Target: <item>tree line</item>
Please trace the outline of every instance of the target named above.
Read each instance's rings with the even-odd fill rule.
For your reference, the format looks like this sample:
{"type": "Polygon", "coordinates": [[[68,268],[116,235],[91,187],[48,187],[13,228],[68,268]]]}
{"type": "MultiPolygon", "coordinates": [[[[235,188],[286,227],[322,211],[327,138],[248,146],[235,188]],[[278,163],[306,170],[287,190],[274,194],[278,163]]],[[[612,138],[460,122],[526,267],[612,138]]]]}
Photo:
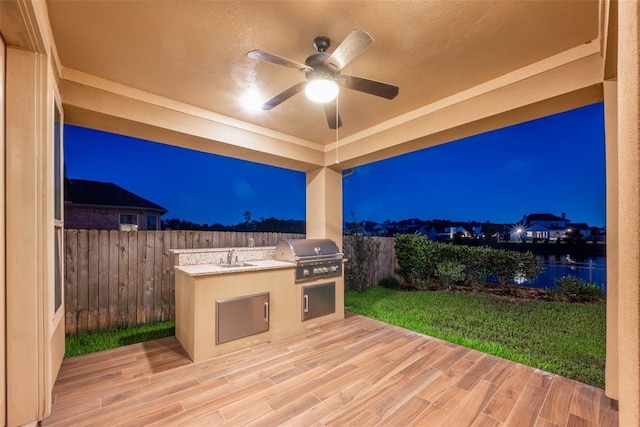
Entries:
{"type": "Polygon", "coordinates": [[[250,214],[244,214],[245,221],[230,225],[224,225],[219,223],[209,224],[206,223],[202,224],[177,218],[166,219],[162,221],[163,229],[168,230],[182,230],[205,231],[236,231],[243,232],[247,231],[264,232],[298,233],[303,234],[306,232],[306,223],[304,220],[288,219],[281,219],[273,217],[265,218],[261,217],[259,220],[252,219],[250,214]]]}

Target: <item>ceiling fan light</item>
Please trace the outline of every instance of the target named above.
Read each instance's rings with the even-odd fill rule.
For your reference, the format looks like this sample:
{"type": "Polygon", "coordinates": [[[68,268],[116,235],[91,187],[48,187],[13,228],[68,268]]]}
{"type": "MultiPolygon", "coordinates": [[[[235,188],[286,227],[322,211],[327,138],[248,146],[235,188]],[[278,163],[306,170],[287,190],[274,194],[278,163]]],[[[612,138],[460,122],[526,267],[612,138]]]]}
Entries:
{"type": "Polygon", "coordinates": [[[325,79],[313,79],[305,86],[305,95],[312,101],[318,103],[325,103],[334,100],[337,96],[339,91],[338,86],[334,81],[325,79]]]}

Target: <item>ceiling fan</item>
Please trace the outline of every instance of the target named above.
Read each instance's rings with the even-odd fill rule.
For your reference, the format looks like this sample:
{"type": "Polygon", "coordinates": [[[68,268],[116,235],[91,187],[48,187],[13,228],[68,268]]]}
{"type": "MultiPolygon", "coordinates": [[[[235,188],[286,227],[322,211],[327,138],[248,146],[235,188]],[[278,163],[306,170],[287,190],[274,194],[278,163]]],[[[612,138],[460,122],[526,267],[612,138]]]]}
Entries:
{"type": "Polygon", "coordinates": [[[304,73],[307,81],[300,82],[280,93],[264,103],[261,108],[265,110],[270,110],[303,90],[309,99],[323,104],[326,117],[330,130],[341,126],[342,122],[337,112],[337,96],[340,87],[362,92],[388,99],[394,99],[398,94],[399,90],[397,86],[363,78],[342,74],[341,70],[370,46],[375,41],[367,32],[356,29],[351,32],[335,50],[332,54],[326,52],[330,45],[330,39],[325,36],[317,36],[312,43],[318,52],[308,57],[304,64],[275,54],[259,50],[252,50],[247,53],[248,58],[264,61],[297,69],[304,73]]]}

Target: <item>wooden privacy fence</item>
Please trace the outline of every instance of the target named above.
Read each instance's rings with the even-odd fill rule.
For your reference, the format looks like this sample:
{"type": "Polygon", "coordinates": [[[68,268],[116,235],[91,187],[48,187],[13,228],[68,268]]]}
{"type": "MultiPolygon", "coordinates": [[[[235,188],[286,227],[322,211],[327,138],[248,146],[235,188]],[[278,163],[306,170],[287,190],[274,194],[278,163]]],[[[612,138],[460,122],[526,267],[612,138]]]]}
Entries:
{"type": "MultiPolygon", "coordinates": [[[[376,284],[381,280],[387,277],[396,277],[395,271],[396,265],[396,256],[394,246],[394,237],[369,237],[380,243],[379,253],[369,279],[369,283],[365,284],[365,288],[376,284]]],[[[344,236],[343,240],[344,252],[347,253],[351,253],[348,249],[352,241],[351,236],[344,236]]]]}
{"type": "Polygon", "coordinates": [[[248,247],[249,238],[253,238],[256,246],[274,246],[280,238],[304,238],[303,234],[281,233],[190,231],[141,231],[133,232],[98,230],[80,230],[70,229],[65,231],[65,285],[66,335],[77,335],[95,331],[129,327],[146,323],[173,319],[175,314],[174,293],[170,249],[180,249],[226,247],[248,247]]]}
{"type": "Polygon", "coordinates": [[[373,281],[370,285],[376,284],[381,280],[387,277],[396,277],[395,268],[396,270],[397,264],[396,255],[394,247],[394,237],[373,237],[373,239],[380,241],[380,251],[375,266],[373,277],[373,281]]]}

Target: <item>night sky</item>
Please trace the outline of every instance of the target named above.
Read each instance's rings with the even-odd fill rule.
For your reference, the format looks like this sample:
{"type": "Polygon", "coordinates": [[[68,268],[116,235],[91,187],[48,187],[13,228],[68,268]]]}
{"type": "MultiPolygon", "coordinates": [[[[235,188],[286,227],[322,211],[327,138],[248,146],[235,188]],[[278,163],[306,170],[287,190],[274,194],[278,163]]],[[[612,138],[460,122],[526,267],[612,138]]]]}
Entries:
{"type": "MultiPolygon", "coordinates": [[[[353,174],[344,179],[344,219],[370,220],[379,221],[411,218],[489,221],[497,223],[515,223],[528,213],[552,213],[559,216],[564,211],[572,221],[605,226],[605,158],[603,104],[590,106],[442,145],[356,168],[353,174]]],[[[305,219],[305,177],[303,173],[282,169],[73,126],[65,126],[65,163],[68,177],[112,182],[168,209],[163,218],[177,218],[199,223],[231,225],[244,221],[243,213],[249,210],[255,219],[273,217],[284,219],[305,219]]]]}

